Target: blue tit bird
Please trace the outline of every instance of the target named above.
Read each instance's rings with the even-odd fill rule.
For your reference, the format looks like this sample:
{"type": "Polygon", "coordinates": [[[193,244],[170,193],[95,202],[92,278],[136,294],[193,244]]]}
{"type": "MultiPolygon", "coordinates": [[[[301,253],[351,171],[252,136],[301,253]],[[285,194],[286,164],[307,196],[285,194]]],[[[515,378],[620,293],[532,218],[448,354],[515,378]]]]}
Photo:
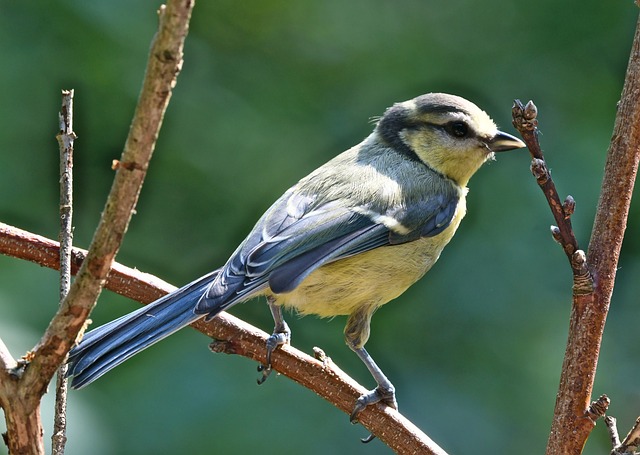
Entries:
{"type": "Polygon", "coordinates": [[[69,355],[69,372],[73,388],[82,388],[147,347],[201,318],[211,319],[223,310],[258,296],[265,296],[275,322],[275,328],[267,343],[267,355],[260,382],[267,378],[271,370],[271,354],[277,347],[290,341],[290,331],[283,317],[283,308],[291,308],[304,315],[313,314],[323,317],[348,316],[344,332],[346,343],[366,365],[378,386],[357,399],[351,417],[353,421],[367,405],[382,402],[397,408],[394,387],[366,350],[372,315],[382,305],[398,297],[430,269],[453,236],[466,212],[467,182],[484,162],[493,158],[495,153],[525,147],[522,141],[499,130],[489,116],[474,104],[460,97],[441,93],[430,93],[392,106],[379,118],[372,133],[360,143],[334,158],[305,177],[283,194],[266,212],[223,266],[146,306],[87,333],[69,355]]]}

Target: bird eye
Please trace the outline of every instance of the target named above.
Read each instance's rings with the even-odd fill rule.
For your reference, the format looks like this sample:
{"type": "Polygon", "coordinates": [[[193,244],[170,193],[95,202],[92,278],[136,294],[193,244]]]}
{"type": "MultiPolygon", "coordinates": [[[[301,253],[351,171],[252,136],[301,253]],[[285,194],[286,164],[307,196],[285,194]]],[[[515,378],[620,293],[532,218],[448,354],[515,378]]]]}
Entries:
{"type": "Polygon", "coordinates": [[[460,138],[467,136],[469,132],[469,127],[465,122],[459,121],[456,121],[445,124],[445,129],[449,134],[455,137],[460,138]]]}

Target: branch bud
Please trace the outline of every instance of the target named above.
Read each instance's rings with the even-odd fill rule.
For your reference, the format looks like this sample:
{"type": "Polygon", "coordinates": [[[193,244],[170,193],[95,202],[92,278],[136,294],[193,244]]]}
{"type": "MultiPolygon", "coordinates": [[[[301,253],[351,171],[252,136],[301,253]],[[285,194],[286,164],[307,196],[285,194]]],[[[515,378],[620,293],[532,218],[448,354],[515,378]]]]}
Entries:
{"type": "Polygon", "coordinates": [[[525,106],[524,109],[523,116],[525,120],[532,121],[536,119],[537,115],[537,108],[533,102],[532,100],[529,100],[525,106]]]}
{"type": "Polygon", "coordinates": [[[543,185],[550,179],[550,174],[547,168],[545,161],[542,159],[534,158],[531,163],[530,169],[532,173],[536,179],[539,185],[543,185]]]}
{"type": "Polygon", "coordinates": [[[565,200],[563,204],[563,210],[565,219],[568,219],[574,213],[576,204],[575,199],[570,195],[568,195],[565,200]]]}

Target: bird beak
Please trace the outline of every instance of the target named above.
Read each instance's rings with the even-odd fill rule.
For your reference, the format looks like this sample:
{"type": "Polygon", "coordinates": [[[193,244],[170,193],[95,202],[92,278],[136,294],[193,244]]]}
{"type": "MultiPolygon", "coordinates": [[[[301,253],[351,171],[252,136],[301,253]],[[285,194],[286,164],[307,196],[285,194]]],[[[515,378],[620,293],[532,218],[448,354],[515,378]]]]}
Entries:
{"type": "Polygon", "coordinates": [[[496,135],[487,143],[488,147],[494,152],[499,152],[522,148],[526,147],[525,143],[516,137],[504,132],[498,131],[496,135]]]}

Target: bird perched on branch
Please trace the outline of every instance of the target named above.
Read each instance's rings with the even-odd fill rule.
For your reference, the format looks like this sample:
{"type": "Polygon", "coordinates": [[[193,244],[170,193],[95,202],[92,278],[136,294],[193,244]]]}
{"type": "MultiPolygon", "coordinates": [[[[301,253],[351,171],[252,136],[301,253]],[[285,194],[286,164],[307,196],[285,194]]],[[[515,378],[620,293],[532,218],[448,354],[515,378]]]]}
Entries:
{"type": "Polygon", "coordinates": [[[370,321],[377,308],[400,295],[430,269],[454,234],[466,212],[465,198],[469,179],[494,153],[525,147],[522,141],[497,129],[488,115],[471,102],[454,95],[431,93],[392,106],[379,118],[372,133],[359,144],[342,153],[295,184],[266,211],[246,238],[222,267],[140,309],[89,332],[70,354],[69,371],[74,389],[84,387],[140,351],[200,318],[210,319],[222,311],[257,296],[265,296],[275,322],[275,328],[267,343],[267,355],[260,382],[267,378],[271,370],[271,355],[277,347],[290,341],[290,331],[283,318],[283,307],[290,307],[302,314],[315,314],[325,318],[346,314],[345,341],[371,372],[378,386],[361,396],[353,406],[352,421],[367,406],[381,401],[396,408],[395,388],[365,349],[370,332],[370,321]]]}

